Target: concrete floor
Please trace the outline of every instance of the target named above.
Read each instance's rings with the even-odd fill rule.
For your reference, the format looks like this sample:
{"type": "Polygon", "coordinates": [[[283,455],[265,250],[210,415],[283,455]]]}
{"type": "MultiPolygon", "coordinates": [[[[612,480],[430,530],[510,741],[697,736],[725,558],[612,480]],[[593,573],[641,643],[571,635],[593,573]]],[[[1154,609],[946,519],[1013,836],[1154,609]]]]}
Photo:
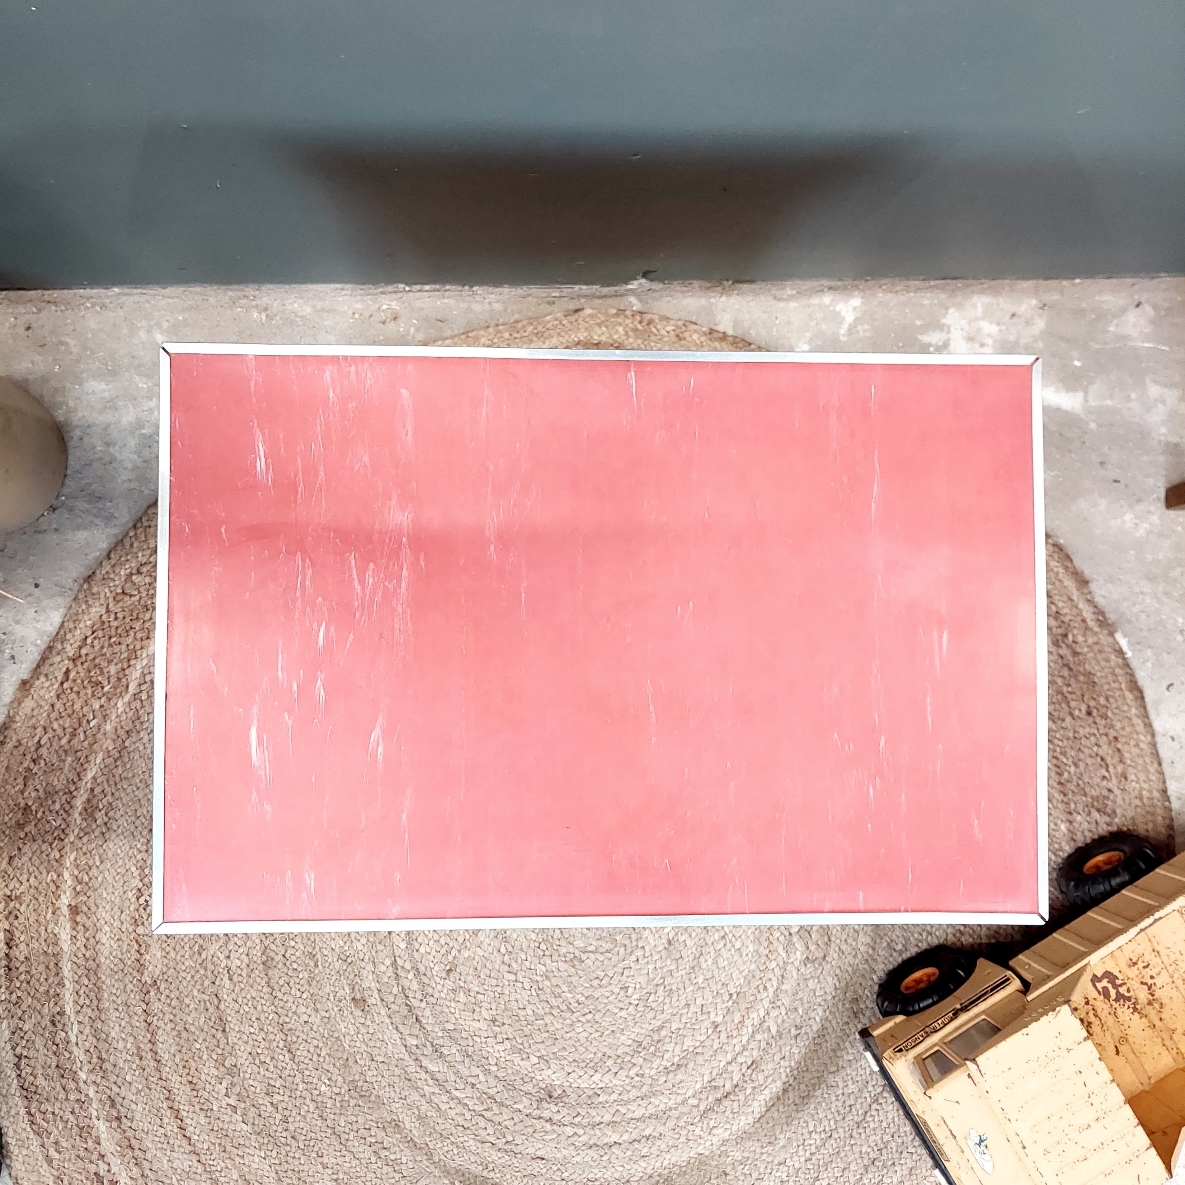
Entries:
{"type": "Polygon", "coordinates": [[[1164,510],[1165,484],[1185,479],[1185,278],[1039,282],[901,282],[674,285],[639,283],[616,289],[431,289],[354,287],[183,288],[0,293],[0,373],[26,386],[60,418],[70,450],[70,471],[55,509],[29,528],[0,540],[0,587],[24,601],[0,600],[0,713],[57,627],[80,581],[156,495],[158,346],[162,341],[399,344],[428,342],[477,326],[587,305],[635,308],[688,318],[782,350],[1037,353],[1044,361],[1047,525],[1083,569],[1131,656],[1158,735],[1180,835],[1185,838],[1185,512],[1164,510]]]}

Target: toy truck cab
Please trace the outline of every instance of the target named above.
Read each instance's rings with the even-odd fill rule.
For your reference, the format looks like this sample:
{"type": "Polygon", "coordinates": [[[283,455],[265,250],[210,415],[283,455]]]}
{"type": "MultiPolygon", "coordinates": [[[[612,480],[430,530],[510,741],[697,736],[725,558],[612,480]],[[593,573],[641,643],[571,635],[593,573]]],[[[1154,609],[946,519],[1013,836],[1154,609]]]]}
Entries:
{"type": "MultiPolygon", "coordinates": [[[[934,1160],[939,1176],[952,1185],[1103,1185],[1159,1185],[1170,1180],[1170,1165],[1185,1119],[1185,858],[1184,854],[1150,872],[1012,960],[1006,969],[985,959],[968,960],[954,977],[963,981],[944,998],[909,1015],[890,1015],[861,1033],[871,1059],[884,1076],[934,1160]]],[[[896,1002],[929,986],[960,953],[937,948],[901,965],[896,1002]]]]}

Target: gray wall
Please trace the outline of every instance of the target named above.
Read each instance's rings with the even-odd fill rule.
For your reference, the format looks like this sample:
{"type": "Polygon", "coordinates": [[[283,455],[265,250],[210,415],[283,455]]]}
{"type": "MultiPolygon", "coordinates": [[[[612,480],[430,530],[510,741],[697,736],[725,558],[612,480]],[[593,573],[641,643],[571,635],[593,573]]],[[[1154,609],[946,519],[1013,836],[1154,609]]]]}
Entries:
{"type": "Polygon", "coordinates": [[[11,0],[0,8],[0,282],[11,286],[258,281],[550,282],[862,275],[1027,276],[1185,271],[1185,6],[1178,0],[422,0],[11,0]]]}

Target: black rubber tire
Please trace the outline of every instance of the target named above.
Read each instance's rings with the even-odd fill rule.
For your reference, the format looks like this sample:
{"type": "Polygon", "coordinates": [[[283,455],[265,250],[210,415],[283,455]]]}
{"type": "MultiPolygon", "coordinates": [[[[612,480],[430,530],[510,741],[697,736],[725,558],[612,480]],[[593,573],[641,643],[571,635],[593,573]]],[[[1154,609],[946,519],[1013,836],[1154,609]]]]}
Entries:
{"type": "Polygon", "coordinates": [[[931,1007],[953,994],[972,974],[978,960],[974,954],[941,945],[928,949],[903,961],[886,976],[878,988],[876,1001],[881,1017],[897,1015],[914,1015],[931,1007]],[[928,984],[912,991],[905,991],[902,986],[909,977],[927,969],[932,969],[938,973],[928,984]]]}
{"type": "Polygon", "coordinates": [[[1077,849],[1063,860],[1057,871],[1057,883],[1071,905],[1082,908],[1090,908],[1103,902],[1156,868],[1162,861],[1151,841],[1132,833],[1117,832],[1098,838],[1077,849]],[[1116,853],[1122,858],[1111,867],[1089,873],[1086,868],[1092,860],[1111,852],[1116,853]]]}

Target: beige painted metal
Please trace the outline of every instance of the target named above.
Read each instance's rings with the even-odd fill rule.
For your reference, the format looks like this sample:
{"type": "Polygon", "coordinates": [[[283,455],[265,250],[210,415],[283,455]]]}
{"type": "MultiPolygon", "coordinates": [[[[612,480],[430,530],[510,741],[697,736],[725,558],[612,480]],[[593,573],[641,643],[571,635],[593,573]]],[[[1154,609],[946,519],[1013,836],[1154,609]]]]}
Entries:
{"type": "Polygon", "coordinates": [[[1030,984],[1031,993],[1045,988],[1084,962],[1128,940],[1132,925],[1148,922],[1174,904],[1185,891],[1185,858],[1177,857],[1053,934],[1013,960],[1010,965],[1030,984]]]}
{"type": "Polygon", "coordinates": [[[886,1018],[865,1033],[881,1065],[957,1185],[1161,1185],[1169,1179],[1168,1164],[1185,1120],[1185,853],[1012,960],[1009,970],[982,959],[971,978],[953,996],[916,1016],[886,1018]],[[1000,1030],[992,1036],[984,1019],[1000,1030]]]}
{"type": "Polygon", "coordinates": [[[1013,1179],[1060,1185],[1085,1185],[1096,1182],[1150,1185],[1167,1180],[1167,1170],[1070,1005],[1061,1003],[1025,1017],[1009,1038],[984,1051],[971,1064],[972,1076],[1008,1134],[1011,1145],[1020,1149],[1023,1165],[1013,1179]]]}

